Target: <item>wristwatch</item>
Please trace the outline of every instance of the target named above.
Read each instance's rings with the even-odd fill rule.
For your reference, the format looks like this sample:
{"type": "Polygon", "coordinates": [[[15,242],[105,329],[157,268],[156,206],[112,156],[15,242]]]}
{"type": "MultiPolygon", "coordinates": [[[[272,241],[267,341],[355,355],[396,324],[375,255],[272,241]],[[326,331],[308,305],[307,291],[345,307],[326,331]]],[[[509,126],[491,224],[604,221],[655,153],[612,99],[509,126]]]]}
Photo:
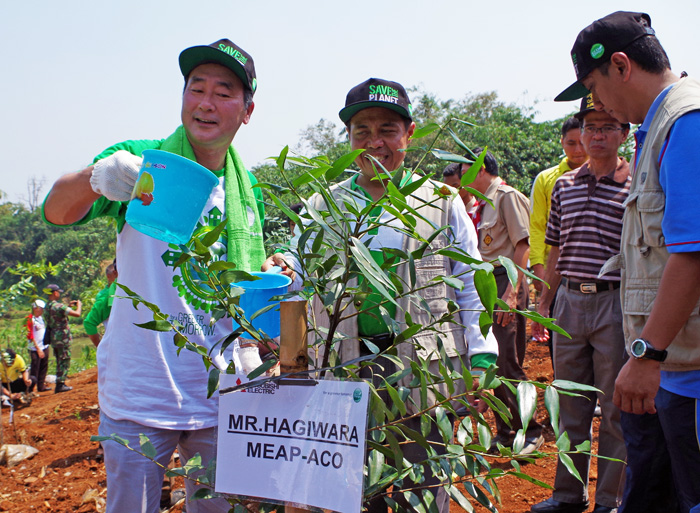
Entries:
{"type": "Polygon", "coordinates": [[[667,351],[655,349],[650,342],[642,338],[637,338],[632,343],[630,349],[631,356],[638,360],[647,359],[663,362],[667,356],[667,351]]]}

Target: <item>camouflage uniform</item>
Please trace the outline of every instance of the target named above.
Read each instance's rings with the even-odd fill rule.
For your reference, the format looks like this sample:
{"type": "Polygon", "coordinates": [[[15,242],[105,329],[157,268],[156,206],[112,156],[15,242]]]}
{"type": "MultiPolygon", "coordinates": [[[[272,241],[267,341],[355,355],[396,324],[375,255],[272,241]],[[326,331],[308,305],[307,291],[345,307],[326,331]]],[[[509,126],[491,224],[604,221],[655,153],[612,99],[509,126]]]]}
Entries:
{"type": "Polygon", "coordinates": [[[49,301],[45,309],[44,315],[47,329],[51,329],[50,343],[53,348],[56,361],[56,385],[63,384],[69,370],[70,365],[71,353],[70,349],[72,338],[68,323],[67,306],[61,302],[55,301],[49,301]]]}

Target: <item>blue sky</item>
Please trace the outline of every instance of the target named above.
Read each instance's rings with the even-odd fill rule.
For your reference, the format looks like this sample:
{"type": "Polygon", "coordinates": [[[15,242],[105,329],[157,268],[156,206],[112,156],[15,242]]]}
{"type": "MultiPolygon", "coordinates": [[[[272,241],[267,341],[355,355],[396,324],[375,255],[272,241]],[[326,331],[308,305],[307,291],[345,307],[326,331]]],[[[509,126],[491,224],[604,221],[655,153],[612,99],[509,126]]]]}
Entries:
{"type": "Polygon", "coordinates": [[[536,106],[539,120],[554,119],[575,109],[571,104],[556,104],[550,100],[575,78],[568,53],[580,28],[615,10],[641,10],[649,13],[659,38],[669,54],[674,71],[700,76],[697,22],[700,17],[700,1],[560,2],[426,0],[333,2],[316,0],[196,1],[121,1],[38,0],[31,2],[2,2],[0,9],[0,61],[3,67],[0,89],[4,113],[0,141],[0,188],[11,202],[26,199],[28,178],[46,178],[45,193],[60,174],[80,169],[105,147],[128,138],[166,138],[179,123],[182,80],[176,60],[182,49],[228,37],[248,51],[255,60],[259,86],[251,123],[241,129],[234,142],[249,168],[278,153],[285,145],[296,146],[300,131],[323,117],[339,124],[337,114],[350,87],[372,76],[398,81],[407,87],[419,86],[443,99],[459,99],[468,94],[495,90],[503,101],[536,106]]]}

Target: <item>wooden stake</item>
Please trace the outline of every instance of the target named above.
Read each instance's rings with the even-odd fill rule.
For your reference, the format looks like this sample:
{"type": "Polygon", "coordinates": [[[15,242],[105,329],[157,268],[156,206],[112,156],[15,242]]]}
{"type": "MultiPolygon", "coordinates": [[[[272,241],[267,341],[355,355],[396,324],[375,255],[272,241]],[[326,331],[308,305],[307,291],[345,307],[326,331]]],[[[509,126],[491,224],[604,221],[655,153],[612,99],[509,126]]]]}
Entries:
{"type": "MultiPolygon", "coordinates": [[[[280,342],[280,369],[282,374],[308,370],[307,337],[307,301],[286,301],[280,303],[280,323],[281,327],[280,342]]],[[[309,510],[292,506],[285,505],[285,513],[303,513],[309,510]]],[[[299,379],[306,376],[298,376],[299,379]]]]}
{"type": "MultiPolygon", "coordinates": [[[[307,301],[286,301],[280,303],[280,323],[281,327],[280,340],[280,358],[281,372],[284,373],[304,371],[308,370],[307,335],[307,301]]],[[[307,376],[297,376],[304,379],[307,376]]]]}

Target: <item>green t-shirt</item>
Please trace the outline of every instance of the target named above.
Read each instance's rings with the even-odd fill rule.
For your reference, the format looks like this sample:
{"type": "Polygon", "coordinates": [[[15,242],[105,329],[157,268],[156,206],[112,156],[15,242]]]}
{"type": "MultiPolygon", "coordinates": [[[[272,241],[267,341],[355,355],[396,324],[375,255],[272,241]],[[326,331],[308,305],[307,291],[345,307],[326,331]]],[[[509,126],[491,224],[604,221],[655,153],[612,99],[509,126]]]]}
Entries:
{"type": "MultiPolygon", "coordinates": [[[[356,304],[357,310],[364,310],[359,314],[357,319],[359,335],[368,337],[386,334],[390,332],[389,328],[381,315],[379,304],[383,301],[383,297],[371,283],[369,283],[370,292],[361,305],[356,304]]],[[[375,262],[380,266],[385,263],[384,253],[380,250],[369,250],[375,262]]],[[[369,202],[373,201],[371,197],[366,190],[356,183],[357,174],[352,180],[351,185],[352,190],[361,191],[367,198],[369,202]]],[[[374,222],[381,217],[384,209],[380,206],[376,206],[370,213],[370,216],[374,222]]],[[[384,302],[384,307],[387,311],[390,317],[394,318],[396,314],[396,304],[389,302],[384,302]]],[[[358,285],[360,285],[365,281],[361,275],[358,280],[358,285]]],[[[368,234],[372,235],[377,235],[376,229],[368,234]]]]}
{"type": "Polygon", "coordinates": [[[93,306],[88,314],[85,318],[83,324],[86,334],[90,335],[94,335],[98,332],[97,328],[99,324],[103,323],[110,315],[113,302],[113,298],[116,291],[116,282],[114,282],[100,291],[97,295],[93,306]]]}

